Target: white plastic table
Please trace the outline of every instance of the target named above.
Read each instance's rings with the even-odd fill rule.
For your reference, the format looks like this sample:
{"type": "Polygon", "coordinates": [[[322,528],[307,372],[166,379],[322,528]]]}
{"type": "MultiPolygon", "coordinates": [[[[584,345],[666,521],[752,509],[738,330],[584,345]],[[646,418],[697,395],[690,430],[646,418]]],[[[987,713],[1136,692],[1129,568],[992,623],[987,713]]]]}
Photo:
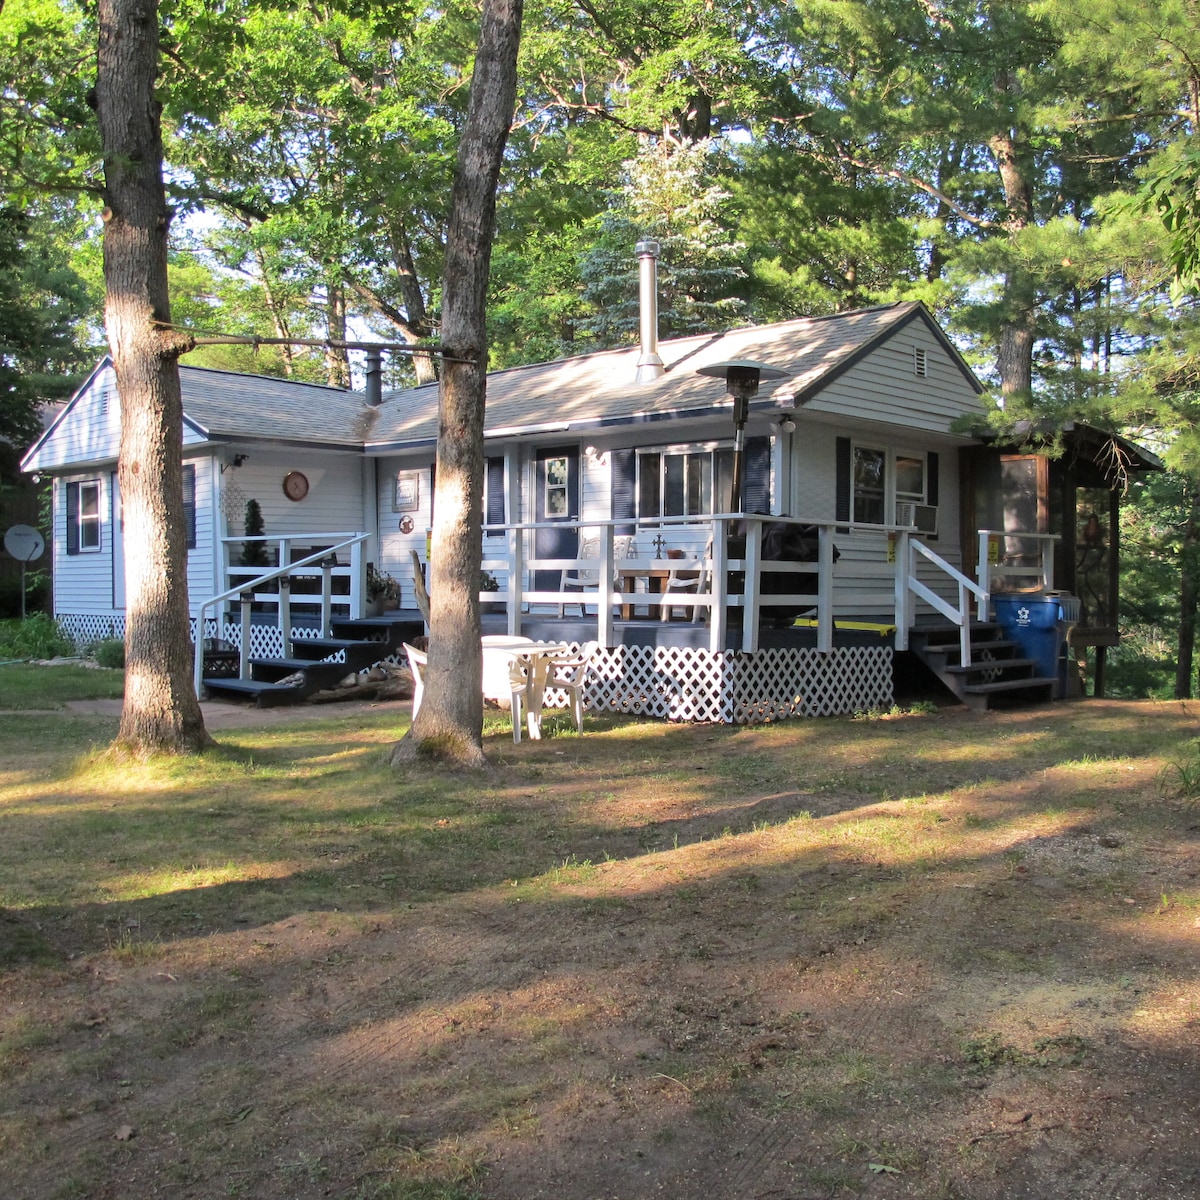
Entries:
{"type": "Polygon", "coordinates": [[[526,723],[529,737],[535,741],[541,738],[542,709],[544,693],[551,666],[555,660],[569,655],[573,648],[566,642],[533,642],[518,638],[508,640],[491,637],[483,648],[485,652],[495,651],[522,662],[526,670],[526,723]]]}

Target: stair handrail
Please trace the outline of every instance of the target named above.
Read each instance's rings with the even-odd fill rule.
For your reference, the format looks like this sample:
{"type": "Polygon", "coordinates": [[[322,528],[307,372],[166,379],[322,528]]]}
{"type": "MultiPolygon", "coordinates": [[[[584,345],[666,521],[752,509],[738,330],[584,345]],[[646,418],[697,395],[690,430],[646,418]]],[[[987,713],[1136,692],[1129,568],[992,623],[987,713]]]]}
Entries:
{"type": "MultiPolygon", "coordinates": [[[[354,533],[337,543],[322,548],[295,562],[280,566],[226,590],[202,602],[197,610],[193,682],[197,697],[202,696],[203,682],[203,651],[205,612],[235,596],[239,598],[241,610],[241,643],[239,651],[239,679],[249,678],[250,628],[250,608],[255,591],[265,584],[286,577],[289,581],[286,590],[290,590],[290,576],[305,568],[322,563],[343,549],[350,548],[352,553],[352,565],[359,567],[360,547],[371,535],[367,533],[354,533]]],[[[325,570],[322,619],[327,620],[329,610],[329,571],[325,570]]],[[[288,620],[289,606],[285,596],[281,594],[280,607],[280,623],[288,620]]],[[[283,629],[286,653],[288,639],[288,630],[283,629]]]]}
{"type": "Polygon", "coordinates": [[[974,595],[980,612],[987,612],[990,597],[984,587],[973,581],[918,539],[902,530],[897,533],[896,561],[897,579],[896,650],[908,650],[908,633],[912,623],[912,596],[922,599],[948,620],[959,627],[962,666],[971,666],[970,613],[969,595],[974,595]],[[958,606],[954,606],[923,583],[915,576],[915,554],[920,554],[952,580],[958,587],[958,606]]]}

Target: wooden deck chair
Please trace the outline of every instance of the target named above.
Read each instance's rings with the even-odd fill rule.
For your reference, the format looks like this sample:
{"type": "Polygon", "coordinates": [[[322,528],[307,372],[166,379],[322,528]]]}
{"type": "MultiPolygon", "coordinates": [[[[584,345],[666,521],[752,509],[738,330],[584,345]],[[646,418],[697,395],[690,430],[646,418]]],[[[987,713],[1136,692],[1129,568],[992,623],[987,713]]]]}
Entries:
{"type": "Polygon", "coordinates": [[[671,569],[663,590],[660,612],[662,620],[671,621],[676,607],[691,608],[691,619],[693,623],[706,619],[707,607],[696,604],[690,606],[671,602],[670,596],[691,593],[698,595],[705,593],[709,575],[713,544],[711,537],[703,552],[699,570],[685,569],[671,569]]]}

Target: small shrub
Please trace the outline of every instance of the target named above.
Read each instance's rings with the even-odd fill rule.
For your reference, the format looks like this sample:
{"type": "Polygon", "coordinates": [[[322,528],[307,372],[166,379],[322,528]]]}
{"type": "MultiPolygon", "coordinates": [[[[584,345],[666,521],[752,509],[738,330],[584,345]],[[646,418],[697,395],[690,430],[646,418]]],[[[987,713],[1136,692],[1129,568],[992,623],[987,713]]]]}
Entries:
{"type": "Polygon", "coordinates": [[[117,638],[107,638],[93,646],[92,655],[99,666],[112,669],[124,669],[125,663],[125,649],[124,640],[117,638]]]}
{"type": "Polygon", "coordinates": [[[43,613],[36,613],[23,620],[0,621],[0,659],[50,658],[74,653],[75,648],[71,639],[65,635],[53,618],[43,613]]]}

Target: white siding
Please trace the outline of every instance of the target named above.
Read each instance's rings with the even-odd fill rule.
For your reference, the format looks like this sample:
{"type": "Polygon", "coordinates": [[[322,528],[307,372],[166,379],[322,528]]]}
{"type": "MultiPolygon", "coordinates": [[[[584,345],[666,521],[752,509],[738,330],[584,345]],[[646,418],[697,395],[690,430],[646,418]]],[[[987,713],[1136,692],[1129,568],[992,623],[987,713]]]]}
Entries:
{"type": "MultiPolygon", "coordinates": [[[[377,510],[378,514],[378,547],[377,566],[383,572],[393,575],[401,584],[401,607],[416,608],[410,552],[415,550],[422,562],[426,561],[427,534],[432,522],[432,468],[433,451],[429,450],[419,457],[379,459],[378,466],[377,510]],[[419,474],[419,508],[404,514],[394,509],[395,480],[398,473],[414,471],[419,474]],[[410,534],[401,533],[399,526],[405,516],[411,517],[414,527],[410,534]]],[[[484,558],[490,554],[485,539],[484,558]]]]}
{"type": "Polygon", "coordinates": [[[190,608],[194,614],[200,603],[221,591],[224,587],[218,586],[216,553],[220,527],[216,505],[217,501],[215,476],[219,479],[219,469],[215,457],[206,457],[184,459],[195,468],[196,547],[188,551],[187,576],[190,608]]]}
{"type": "Polygon", "coordinates": [[[805,412],[836,414],[840,418],[899,426],[910,430],[947,434],[956,418],[982,410],[980,402],[964,375],[924,323],[915,320],[823,389],[805,412]],[[915,375],[913,347],[925,349],[926,376],[915,375]]]}
{"type": "Polygon", "coordinates": [[[115,384],[115,373],[110,365],[97,372],[71,401],[47,436],[30,466],[29,470],[51,470],[77,463],[115,461],[119,450],[120,434],[120,404],[115,384]]]}
{"type": "Polygon", "coordinates": [[[112,486],[110,470],[104,469],[65,476],[55,481],[53,511],[54,608],[56,614],[109,614],[114,612],[112,562],[113,533],[112,486]],[[100,481],[100,549],[71,555],[66,554],[66,487],[69,482],[100,481]]]}
{"type": "MultiPolygon", "coordinates": [[[[254,449],[240,468],[228,468],[222,478],[226,487],[235,486],[244,500],[256,499],[263,513],[265,536],[278,537],[317,532],[359,531],[362,524],[362,481],[360,459],[357,454],[337,455],[299,449],[294,453],[254,449]],[[293,502],[283,492],[283,479],[291,471],[303,472],[309,483],[308,495],[301,501],[293,502]]],[[[236,536],[244,532],[244,504],[231,505],[229,535],[236,536]],[[232,508],[242,509],[235,517],[232,508]]]]}

